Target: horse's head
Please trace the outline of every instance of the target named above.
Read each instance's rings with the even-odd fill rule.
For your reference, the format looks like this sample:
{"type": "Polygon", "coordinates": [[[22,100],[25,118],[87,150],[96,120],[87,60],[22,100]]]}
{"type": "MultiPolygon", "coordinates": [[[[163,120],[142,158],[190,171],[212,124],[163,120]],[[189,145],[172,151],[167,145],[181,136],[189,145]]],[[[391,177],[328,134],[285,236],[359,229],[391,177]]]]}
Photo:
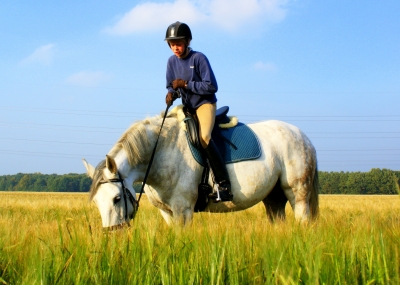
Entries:
{"type": "Polygon", "coordinates": [[[130,220],[134,218],[137,210],[138,204],[135,197],[132,193],[135,193],[132,186],[132,183],[128,182],[126,178],[122,177],[118,170],[114,159],[107,155],[105,160],[101,161],[97,167],[95,168],[84,160],[83,161],[87,171],[88,176],[92,178],[92,184],[90,190],[89,196],[92,201],[94,201],[100,212],[104,229],[109,230],[119,229],[129,225],[130,220]]]}

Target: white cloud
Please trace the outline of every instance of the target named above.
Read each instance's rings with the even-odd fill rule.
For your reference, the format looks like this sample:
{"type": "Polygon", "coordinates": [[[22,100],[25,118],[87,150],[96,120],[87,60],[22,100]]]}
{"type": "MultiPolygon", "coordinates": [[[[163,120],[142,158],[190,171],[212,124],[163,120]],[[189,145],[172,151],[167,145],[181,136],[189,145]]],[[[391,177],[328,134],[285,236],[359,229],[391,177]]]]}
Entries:
{"type": "Polygon", "coordinates": [[[149,2],[135,6],[133,9],[128,12],[112,27],[107,28],[105,31],[112,34],[123,35],[139,32],[148,31],[154,31],[167,26],[177,19],[184,22],[185,21],[198,22],[203,16],[198,11],[191,1],[187,0],[176,0],[175,2],[157,3],[149,2]]]}
{"type": "Polygon", "coordinates": [[[254,69],[258,70],[267,71],[275,71],[277,70],[277,66],[275,64],[267,62],[268,63],[265,63],[260,61],[258,62],[257,62],[253,65],[254,69]]]}
{"type": "Polygon", "coordinates": [[[81,71],[70,76],[66,79],[66,83],[74,85],[89,87],[95,87],[99,85],[104,82],[111,80],[111,76],[100,71],[96,72],[85,71],[81,71]]]}
{"type": "Polygon", "coordinates": [[[243,26],[250,24],[255,24],[265,22],[278,22],[284,19],[286,15],[286,11],[284,7],[287,1],[283,0],[213,0],[210,4],[210,19],[220,27],[230,31],[233,31],[243,26]]]}
{"type": "Polygon", "coordinates": [[[120,35],[125,35],[140,32],[163,30],[171,23],[178,20],[184,22],[190,23],[190,25],[213,25],[217,28],[233,32],[241,28],[250,24],[258,24],[268,22],[278,22],[283,20],[286,16],[286,5],[289,0],[205,0],[201,1],[197,0],[176,0],[173,2],[155,3],[150,1],[136,6],[120,18],[114,26],[106,28],[105,31],[111,34],[120,35]]]}
{"type": "Polygon", "coordinates": [[[30,55],[21,61],[24,64],[34,63],[38,63],[47,65],[51,64],[52,61],[54,56],[55,44],[48,44],[38,48],[30,55]]]}

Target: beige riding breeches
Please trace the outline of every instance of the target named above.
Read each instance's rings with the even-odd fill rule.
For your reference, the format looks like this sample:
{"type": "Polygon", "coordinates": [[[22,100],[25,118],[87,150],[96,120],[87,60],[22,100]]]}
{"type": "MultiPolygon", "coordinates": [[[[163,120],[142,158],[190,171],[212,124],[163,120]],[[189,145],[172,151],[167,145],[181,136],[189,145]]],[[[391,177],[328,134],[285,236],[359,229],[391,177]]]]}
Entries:
{"type": "Polygon", "coordinates": [[[196,114],[198,118],[199,123],[199,127],[200,141],[204,149],[205,148],[206,148],[209,143],[211,139],[211,133],[213,129],[215,121],[216,109],[216,103],[212,104],[208,103],[202,105],[196,109],[196,114]]]}

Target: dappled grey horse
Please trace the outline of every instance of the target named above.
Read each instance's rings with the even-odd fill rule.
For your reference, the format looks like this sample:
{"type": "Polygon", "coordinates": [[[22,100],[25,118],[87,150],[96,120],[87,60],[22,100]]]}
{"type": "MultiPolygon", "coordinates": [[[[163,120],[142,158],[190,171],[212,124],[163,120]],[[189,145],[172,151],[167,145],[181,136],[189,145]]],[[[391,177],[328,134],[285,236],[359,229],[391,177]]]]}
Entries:
{"type": "MultiPolygon", "coordinates": [[[[272,120],[247,125],[257,136],[261,149],[261,155],[257,159],[228,164],[227,168],[232,182],[233,202],[209,203],[204,211],[213,212],[226,212],[243,210],[253,206],[262,201],[265,205],[267,216],[272,220],[285,218],[285,205],[288,200],[293,210],[296,220],[303,222],[318,216],[318,181],[316,152],[308,137],[296,127],[281,121],[272,120]]],[[[93,180],[90,190],[90,197],[95,203],[100,211],[103,227],[112,229],[126,225],[134,216],[137,204],[136,198],[126,193],[135,193],[132,184],[143,181],[160,128],[163,116],[155,116],[135,123],[125,131],[103,161],[95,168],[84,160],[84,164],[88,174],[93,180]]],[[[188,144],[186,134],[180,123],[179,115],[173,111],[166,117],[152,166],[144,189],[150,202],[159,209],[167,224],[187,224],[192,220],[198,193],[198,185],[202,175],[203,168],[194,158],[188,144]]],[[[208,183],[212,184],[212,178],[208,183]]]]}

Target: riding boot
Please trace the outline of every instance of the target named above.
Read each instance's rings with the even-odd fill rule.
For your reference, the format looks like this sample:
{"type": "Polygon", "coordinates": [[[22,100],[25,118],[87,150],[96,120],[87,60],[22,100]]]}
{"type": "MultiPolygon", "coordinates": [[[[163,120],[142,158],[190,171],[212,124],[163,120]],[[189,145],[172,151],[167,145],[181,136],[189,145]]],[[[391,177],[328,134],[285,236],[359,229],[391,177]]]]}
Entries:
{"type": "Polygon", "coordinates": [[[215,180],[218,185],[219,195],[220,201],[218,198],[218,194],[214,192],[208,196],[216,202],[223,201],[233,201],[233,196],[231,193],[231,186],[229,177],[226,166],[220,153],[217,147],[212,139],[211,139],[205,150],[210,166],[214,174],[215,180]]]}

